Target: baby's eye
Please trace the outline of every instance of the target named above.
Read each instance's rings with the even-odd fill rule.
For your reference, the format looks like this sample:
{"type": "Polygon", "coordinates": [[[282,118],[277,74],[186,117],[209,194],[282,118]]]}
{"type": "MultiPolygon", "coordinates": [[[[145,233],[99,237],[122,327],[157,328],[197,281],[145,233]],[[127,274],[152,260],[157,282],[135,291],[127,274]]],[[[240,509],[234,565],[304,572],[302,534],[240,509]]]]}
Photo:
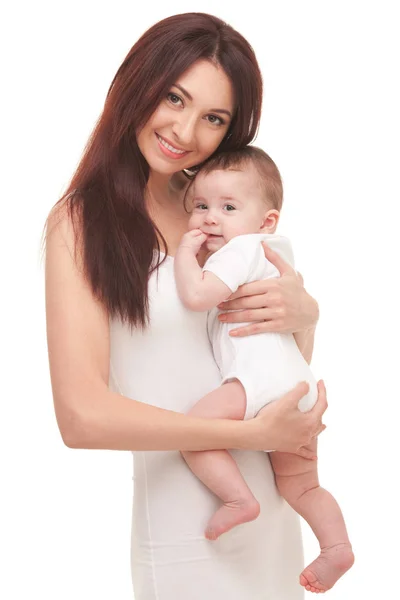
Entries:
{"type": "Polygon", "coordinates": [[[228,204],[223,207],[228,211],[233,211],[237,209],[232,205],[228,204]]]}
{"type": "Polygon", "coordinates": [[[176,94],[172,92],[171,92],[167,94],[167,97],[170,102],[175,105],[179,105],[179,103],[183,103],[182,99],[176,94]]]}
{"type": "Polygon", "coordinates": [[[202,210],[207,210],[207,205],[203,204],[198,204],[194,207],[197,209],[202,210]]]}

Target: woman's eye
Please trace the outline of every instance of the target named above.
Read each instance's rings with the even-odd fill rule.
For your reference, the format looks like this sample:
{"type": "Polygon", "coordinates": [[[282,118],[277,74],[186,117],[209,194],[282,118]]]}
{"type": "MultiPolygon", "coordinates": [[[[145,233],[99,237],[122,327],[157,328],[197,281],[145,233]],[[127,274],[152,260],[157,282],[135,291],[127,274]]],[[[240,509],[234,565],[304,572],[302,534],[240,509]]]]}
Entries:
{"type": "Polygon", "coordinates": [[[225,123],[224,120],[219,117],[218,117],[215,115],[208,115],[208,119],[211,124],[223,125],[225,123]]]}
{"type": "Polygon", "coordinates": [[[227,206],[226,204],[224,208],[228,211],[232,211],[236,210],[234,206],[229,204],[227,206]]]}
{"type": "Polygon", "coordinates": [[[182,100],[177,94],[170,92],[167,96],[169,100],[172,104],[177,105],[180,103],[182,103],[182,100]]]}

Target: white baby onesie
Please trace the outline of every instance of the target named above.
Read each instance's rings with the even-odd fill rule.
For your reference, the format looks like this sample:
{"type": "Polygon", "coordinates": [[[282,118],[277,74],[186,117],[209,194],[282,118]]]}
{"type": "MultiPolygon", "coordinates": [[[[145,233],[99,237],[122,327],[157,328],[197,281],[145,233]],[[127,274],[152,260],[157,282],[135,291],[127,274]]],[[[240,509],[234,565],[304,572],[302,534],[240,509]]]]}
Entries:
{"type": "MultiPolygon", "coordinates": [[[[218,319],[219,309],[215,308],[208,313],[208,332],[212,345],[215,359],[221,372],[223,384],[236,378],[241,382],[246,392],[247,401],[244,419],[253,418],[263,406],[281,397],[301,381],[307,381],[310,386],[309,393],[299,401],[299,409],[305,413],[313,407],[317,398],[317,386],[308,364],[302,355],[291,333],[264,333],[242,337],[233,337],[228,334],[230,330],[238,327],[238,324],[221,323],[218,319]]],[[[285,237],[273,234],[248,234],[235,237],[219,250],[209,257],[202,270],[212,272],[234,292],[241,284],[279,276],[279,271],[265,257],[261,242],[264,241],[287,262],[294,267],[294,259],[290,241],[285,237]]]]}

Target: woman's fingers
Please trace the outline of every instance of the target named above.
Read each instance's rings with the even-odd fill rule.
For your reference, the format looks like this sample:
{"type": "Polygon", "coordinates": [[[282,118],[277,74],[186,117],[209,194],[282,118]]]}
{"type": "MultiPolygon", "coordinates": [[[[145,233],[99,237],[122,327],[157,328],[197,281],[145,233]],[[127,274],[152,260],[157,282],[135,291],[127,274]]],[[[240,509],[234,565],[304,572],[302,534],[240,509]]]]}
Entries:
{"type": "Polygon", "coordinates": [[[309,389],[309,384],[305,381],[301,381],[292,389],[283,396],[282,396],[279,401],[282,407],[285,402],[287,408],[291,408],[295,407],[297,408],[300,400],[308,393],[309,389]]]}
{"type": "MultiPolygon", "coordinates": [[[[309,385],[307,381],[302,381],[282,398],[280,402],[284,401],[288,405],[298,407],[298,404],[302,397],[308,393],[309,389],[309,385]]],[[[318,415],[316,428],[314,429],[315,433],[311,434],[310,431],[310,441],[317,438],[320,433],[326,429],[326,425],[322,424],[320,420],[322,416],[318,415]]],[[[315,452],[306,447],[301,447],[295,453],[299,455],[312,460],[316,458],[315,452]]],[[[326,402],[326,390],[322,380],[318,382],[318,400],[316,401],[326,402]]],[[[311,411],[306,414],[310,415],[311,411]]]]}
{"type": "Polygon", "coordinates": [[[228,300],[217,306],[222,310],[236,310],[247,309],[264,308],[266,304],[266,300],[265,293],[260,294],[250,295],[241,297],[236,299],[228,300]]]}
{"type": "Polygon", "coordinates": [[[258,322],[235,329],[232,329],[229,333],[230,336],[237,337],[244,337],[250,335],[261,333],[274,332],[279,332],[284,331],[282,324],[276,320],[269,321],[258,322]]]}
{"type": "Polygon", "coordinates": [[[314,435],[312,435],[312,439],[316,439],[320,434],[321,433],[326,429],[326,425],[322,424],[321,424],[319,428],[316,431],[314,435]]]}
{"type": "MultiPolygon", "coordinates": [[[[298,406],[301,399],[309,392],[310,386],[307,381],[301,381],[292,389],[281,397],[278,401],[268,404],[260,410],[259,416],[267,419],[267,423],[272,417],[274,424],[273,431],[269,430],[269,447],[282,452],[289,452],[310,460],[316,459],[316,437],[327,427],[321,423],[321,417],[311,413],[311,411],[304,413],[300,411],[298,406]]],[[[323,399],[325,395],[325,387],[322,381],[319,384],[319,396],[323,399]]]]}
{"type": "Polygon", "coordinates": [[[279,312],[275,309],[267,308],[254,308],[248,309],[227,313],[223,313],[218,316],[218,318],[221,322],[232,323],[241,323],[255,321],[259,321],[270,320],[275,318],[279,316],[279,312]]]}
{"type": "Polygon", "coordinates": [[[323,380],[317,381],[318,397],[315,406],[311,409],[310,414],[313,414],[317,419],[321,419],[328,406],[327,399],[326,388],[323,380]]]}
{"type": "MultiPolygon", "coordinates": [[[[230,309],[235,306],[231,303],[237,299],[242,299],[246,297],[261,295],[265,294],[271,289],[276,288],[278,279],[276,278],[272,278],[270,279],[253,281],[253,282],[244,284],[239,287],[229,298],[229,299],[220,305],[224,308],[230,309]]],[[[239,308],[241,308],[243,304],[239,303],[239,308]]]]}
{"type": "Polygon", "coordinates": [[[317,455],[309,449],[302,447],[303,448],[299,448],[299,450],[295,453],[298,455],[309,460],[315,460],[317,459],[317,455]]]}

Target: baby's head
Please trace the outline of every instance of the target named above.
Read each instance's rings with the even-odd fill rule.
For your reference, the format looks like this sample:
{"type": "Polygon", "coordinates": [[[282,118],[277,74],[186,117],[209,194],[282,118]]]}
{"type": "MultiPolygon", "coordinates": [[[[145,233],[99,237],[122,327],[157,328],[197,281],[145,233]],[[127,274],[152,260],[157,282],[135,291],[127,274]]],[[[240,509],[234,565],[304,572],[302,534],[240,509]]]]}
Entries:
{"type": "Polygon", "coordinates": [[[209,252],[214,252],[238,235],[253,233],[274,233],[278,223],[283,197],[282,183],[279,171],[272,159],[262,150],[254,146],[248,146],[241,150],[221,153],[214,156],[205,163],[194,179],[190,195],[191,216],[188,229],[200,229],[209,236],[205,244],[209,252]]]}

